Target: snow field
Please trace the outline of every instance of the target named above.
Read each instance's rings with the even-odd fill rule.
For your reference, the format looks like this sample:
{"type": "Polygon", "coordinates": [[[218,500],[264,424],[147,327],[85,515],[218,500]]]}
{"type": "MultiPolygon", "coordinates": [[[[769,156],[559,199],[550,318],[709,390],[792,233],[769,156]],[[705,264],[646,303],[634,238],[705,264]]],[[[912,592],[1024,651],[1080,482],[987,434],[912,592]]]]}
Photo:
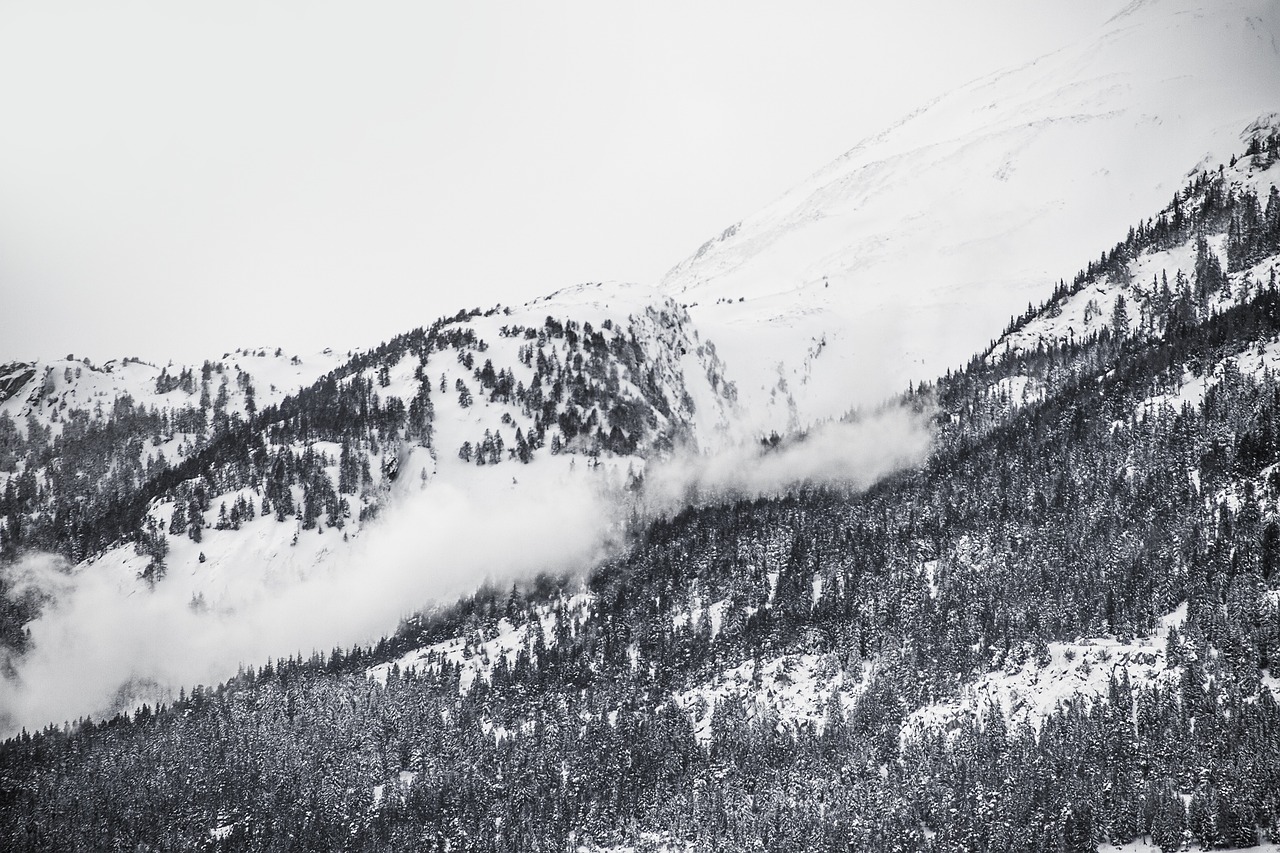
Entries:
{"type": "Polygon", "coordinates": [[[1159,630],[1151,636],[1126,642],[1113,637],[1081,638],[1073,642],[1048,642],[1048,660],[1039,661],[1031,654],[1019,665],[1002,671],[990,672],[963,686],[959,697],[916,710],[904,720],[900,734],[901,747],[927,733],[957,732],[961,718],[979,716],[989,706],[996,708],[1011,726],[1024,723],[1036,729],[1063,704],[1074,699],[1081,699],[1090,704],[1105,700],[1112,679],[1126,678],[1136,688],[1160,681],[1167,682],[1178,677],[1177,669],[1167,664],[1165,646],[1170,629],[1178,627],[1186,620],[1186,603],[1162,619],[1159,630]]]}

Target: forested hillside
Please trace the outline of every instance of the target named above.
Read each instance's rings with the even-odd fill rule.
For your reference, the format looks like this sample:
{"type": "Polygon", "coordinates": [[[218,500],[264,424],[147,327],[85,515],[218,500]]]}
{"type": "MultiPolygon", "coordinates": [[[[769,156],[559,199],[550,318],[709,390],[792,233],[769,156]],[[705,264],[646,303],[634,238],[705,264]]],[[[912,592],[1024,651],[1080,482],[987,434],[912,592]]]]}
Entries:
{"type": "MultiPolygon", "coordinates": [[[[53,365],[10,365],[0,396],[0,560],[33,551],[59,554],[80,571],[111,572],[140,595],[162,583],[184,585],[176,601],[205,607],[234,606],[271,583],[272,566],[244,570],[244,549],[285,549],[292,569],[305,577],[326,563],[349,559],[350,544],[381,511],[439,482],[466,489],[477,469],[515,466],[507,478],[549,483],[580,458],[582,471],[602,466],[619,476],[651,456],[722,442],[736,398],[710,343],[700,342],[680,307],[641,288],[588,285],[522,307],[458,312],[361,353],[304,360],[266,351],[238,351],[197,369],[158,367],[129,359],[98,367],[68,359],[53,365]],[[304,384],[290,392],[282,376],[304,384]]],[[[31,644],[24,627],[40,614],[51,595],[0,574],[0,647],[21,655],[31,644]]],[[[0,653],[0,671],[14,662],[0,653]]]]}
{"type": "MultiPolygon", "coordinates": [[[[1280,244],[1280,203],[1273,182],[1280,136],[1261,133],[1235,163],[1195,176],[1163,212],[1142,223],[961,370],[903,394],[904,405],[933,414],[937,443],[927,463],[865,490],[815,489],[688,510],[639,531],[627,552],[581,578],[543,577],[519,588],[485,588],[449,607],[413,618],[373,648],[335,649],[256,663],[223,685],[194,687],[173,704],[21,735],[0,746],[0,830],[11,849],[558,850],[622,845],[717,850],[1086,850],[1145,837],[1165,851],[1280,842],[1280,679],[1280,360],[1280,298],[1273,273],[1280,244]]],[[[341,410],[368,411],[338,375],[257,425],[280,444],[303,435],[341,443],[350,428],[307,407],[330,387],[341,410]]],[[[638,381],[647,408],[573,426],[606,444],[652,434],[617,425],[668,416],[638,381]]],[[[494,396],[507,381],[475,361],[467,390],[494,396]]],[[[565,325],[580,338],[584,373],[593,353],[624,346],[565,325]]],[[[534,445],[545,437],[550,412],[530,403],[528,382],[520,409],[534,417],[534,445]]],[[[530,361],[553,326],[512,332],[530,361]]]]}
{"type": "MultiPolygon", "coordinates": [[[[189,369],[174,377],[163,367],[155,379],[155,398],[149,408],[126,392],[90,407],[74,406],[79,367],[65,366],[64,390],[52,375],[38,381],[33,367],[12,366],[12,399],[25,394],[21,427],[7,408],[0,412],[0,549],[60,551],[75,562],[123,539],[147,539],[161,525],[198,537],[215,498],[231,505],[218,509],[218,524],[233,525],[248,513],[246,489],[263,496],[261,515],[301,516],[304,530],[322,520],[337,528],[356,513],[347,496],[360,495],[360,511],[373,511],[370,487],[396,470],[411,445],[431,452],[429,476],[435,473],[436,400],[446,399],[460,410],[491,402],[500,408],[473,436],[438,452],[477,465],[530,461],[541,450],[624,456],[693,440],[694,405],[679,370],[683,339],[663,353],[653,340],[636,337],[665,327],[682,336],[678,318],[651,307],[651,315],[631,318],[626,328],[549,315],[532,326],[503,321],[512,309],[466,312],[413,331],[348,360],[299,391],[258,409],[251,374],[221,362],[206,362],[197,381],[189,369]],[[228,378],[234,369],[238,406],[229,406],[228,378]],[[484,332],[495,333],[504,346],[492,356],[484,332]],[[336,483],[323,469],[337,466],[336,483]]],[[[706,354],[708,379],[732,403],[732,387],[719,385],[713,353],[706,354]]],[[[163,574],[163,554],[157,554],[147,575],[163,574]]]]}

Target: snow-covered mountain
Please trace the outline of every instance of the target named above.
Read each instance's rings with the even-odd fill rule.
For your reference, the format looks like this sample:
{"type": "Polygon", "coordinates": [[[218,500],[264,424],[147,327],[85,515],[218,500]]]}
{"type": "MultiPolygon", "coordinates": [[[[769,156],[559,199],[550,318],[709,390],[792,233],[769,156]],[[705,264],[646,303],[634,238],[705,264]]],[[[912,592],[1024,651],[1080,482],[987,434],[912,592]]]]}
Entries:
{"type": "Polygon", "coordinates": [[[669,272],[660,287],[686,305],[703,335],[715,341],[746,409],[771,412],[772,422],[795,423],[841,414],[853,399],[864,403],[955,367],[994,338],[1011,315],[1019,314],[1136,221],[1165,205],[1190,172],[1226,161],[1257,128],[1276,122],[1280,103],[1280,5],[1272,0],[1153,0],[1132,3],[1088,38],[1031,62],[969,83],[919,109],[891,128],[866,140],[758,213],[730,226],[669,272]]]}
{"type": "MultiPolygon", "coordinates": [[[[377,616],[322,627],[349,640],[380,631],[460,581],[463,589],[481,574],[506,574],[513,559],[532,571],[595,558],[602,543],[622,532],[627,494],[654,458],[721,448],[744,439],[732,384],[725,381],[713,344],[704,342],[676,302],[644,286],[591,282],[519,306],[460,312],[364,352],[295,357],[276,350],[235,351],[195,367],[157,366],[130,359],[98,366],[76,359],[7,365],[0,373],[0,547],[7,556],[33,551],[58,553],[72,564],[69,581],[25,573],[0,575],[0,599],[17,589],[19,611],[6,617],[8,645],[27,646],[20,629],[52,597],[107,613],[143,594],[148,611],[116,625],[78,619],[70,634],[43,619],[30,623],[32,644],[56,660],[87,646],[109,647],[139,624],[183,622],[188,636],[243,635],[245,623],[317,623],[296,609],[302,583],[316,583],[302,598],[370,577],[367,564],[391,574],[374,584],[377,616]],[[490,556],[467,542],[484,518],[503,531],[490,556]],[[527,531],[517,558],[504,537],[527,531]]],[[[101,710],[125,680],[133,679],[117,698],[126,704],[161,684],[219,675],[157,671],[153,654],[97,667],[118,679],[101,685],[84,710],[101,710]]],[[[84,679],[24,657],[25,680],[84,679]]],[[[255,641],[221,662],[262,654],[255,641]]]]}
{"type": "Polygon", "coordinates": [[[1280,191],[1276,2],[1133,3],[1092,40],[959,90],[854,151],[672,272],[662,290],[612,283],[577,285],[519,307],[459,312],[363,352],[295,358],[278,351],[238,351],[195,368],[67,360],[0,367],[0,684],[0,730],[103,710],[136,711],[0,743],[0,829],[40,850],[44,837],[131,848],[161,833],[210,849],[462,847],[493,835],[505,849],[669,849],[827,845],[870,850],[1085,850],[1247,846],[1280,838],[1274,735],[1280,719],[1280,191]],[[621,550],[614,537],[675,454],[708,451],[749,469],[793,467],[829,488],[703,505],[650,524],[621,550]],[[839,444],[859,435],[873,456],[892,457],[893,436],[812,423],[893,390],[907,412],[930,412],[919,451],[874,488],[839,474],[839,444]],[[69,558],[64,569],[12,553],[42,549],[69,558]],[[164,829],[126,816],[165,814],[164,829]]]}
{"type": "Polygon", "coordinates": [[[628,470],[638,476],[653,453],[712,448],[740,439],[733,386],[723,380],[713,345],[701,342],[684,311],[670,299],[636,285],[593,283],[563,290],[518,308],[464,312],[364,353],[301,358],[270,350],[236,351],[198,367],[157,366],[130,359],[97,366],[73,359],[7,365],[0,374],[0,430],[4,438],[0,488],[14,521],[0,524],[0,537],[82,558],[121,563],[127,577],[169,573],[202,578],[189,592],[195,600],[213,596],[223,565],[233,563],[252,576],[281,571],[300,575],[335,552],[331,543],[281,552],[277,540],[297,546],[296,528],[338,529],[346,541],[391,501],[398,474],[409,471],[414,489],[440,482],[466,489],[480,482],[483,468],[521,466],[504,477],[515,482],[579,468],[609,474],[619,486],[628,470]],[[109,531],[96,529],[112,501],[134,492],[150,502],[143,515],[109,531]],[[136,523],[151,530],[152,545],[140,549],[110,543],[136,523]],[[219,531],[210,538],[195,532],[201,526],[219,531]],[[241,446],[222,448],[230,434],[241,446]]]}
{"type": "MultiPolygon", "coordinates": [[[[938,396],[945,428],[982,434],[1053,398],[1093,392],[1123,368],[1141,375],[1139,386],[1152,393],[1112,414],[1100,405],[1082,407],[1081,416],[1107,423],[1118,444],[1133,441],[1131,433],[1201,412],[1215,394],[1228,400],[1253,383],[1272,383],[1280,368],[1280,339],[1271,328],[1262,336],[1243,316],[1264,314],[1276,300],[1280,255],[1280,133],[1256,135],[1243,155],[1193,177],[1158,215],[1146,218],[1102,258],[1015,322],[962,374],[918,392],[938,396]],[[1213,357],[1193,356],[1192,328],[1216,324],[1226,329],[1209,349],[1213,357]]],[[[1132,688],[1177,687],[1187,676],[1186,659],[1177,652],[1189,605],[1185,601],[1158,616],[1148,635],[1098,632],[1018,650],[997,669],[972,673],[955,695],[922,705],[900,721],[899,750],[905,752],[924,739],[949,737],[987,713],[998,713],[1007,725],[1041,729],[1045,720],[1069,705],[1092,706],[1116,702],[1108,693],[1118,681],[1132,688]]],[[[881,672],[882,661],[862,661],[851,670],[839,655],[809,653],[746,657],[671,695],[671,701],[688,716],[699,744],[713,744],[717,716],[739,703],[784,731],[824,730],[833,717],[853,711],[881,672]]],[[[438,672],[444,663],[459,667],[461,692],[492,679],[499,660],[514,668],[531,630],[553,638],[558,615],[549,611],[530,627],[500,622],[495,635],[481,643],[459,636],[433,642],[369,669],[370,676],[385,684],[389,672],[438,672]]],[[[1280,507],[1280,467],[1269,445],[1254,451],[1264,464],[1260,471],[1222,475],[1208,454],[1177,473],[1191,501],[1222,515],[1255,513],[1271,522],[1280,507]],[[1216,489],[1202,491],[1202,475],[1219,477],[1216,489]]],[[[745,604],[714,584],[704,588],[696,566],[688,586],[672,597],[662,615],[675,631],[688,630],[716,640],[732,621],[779,607],[777,596],[787,572],[752,567],[763,603],[745,604]]],[[[948,583],[997,571],[999,545],[982,540],[991,530],[952,542],[947,558],[939,559],[932,544],[920,539],[910,560],[925,596],[936,601],[948,583]]],[[[831,590],[828,577],[808,577],[792,583],[807,606],[819,611],[831,590]]],[[[1263,613],[1272,614],[1279,600],[1273,585],[1249,587],[1263,613]]],[[[1276,693],[1280,683],[1265,667],[1248,684],[1276,693]]],[[[589,595],[563,599],[563,610],[590,613],[589,595]]],[[[1130,460],[1127,477],[1136,478],[1137,460],[1130,460]]],[[[757,555],[762,566],[781,555],[757,555]]]]}
{"type": "MultiPolygon", "coordinates": [[[[1239,0],[1209,6],[1186,0],[1134,3],[1091,38],[1024,66],[963,86],[857,147],[760,213],[736,224],[670,272],[659,288],[608,282],[575,286],[516,307],[459,313],[363,352],[295,357],[275,349],[240,350],[189,368],[124,360],[97,367],[75,358],[0,367],[0,547],[55,551],[71,559],[74,577],[105,577],[114,596],[147,592],[162,610],[241,614],[298,580],[350,575],[382,553],[424,550],[402,534],[461,506],[525,516],[556,494],[564,516],[539,516],[542,528],[568,521],[572,511],[632,487],[650,462],[679,450],[717,451],[804,429],[954,368],[985,350],[989,361],[1096,334],[1113,321],[1119,296],[1129,301],[1129,330],[1159,336],[1170,307],[1156,279],[1197,279],[1201,254],[1188,232],[1104,265],[1108,270],[1055,287],[1138,222],[1140,232],[1176,193],[1187,206],[1203,204],[1208,180],[1184,192],[1187,176],[1229,160],[1280,120],[1280,3],[1239,0]],[[1052,297],[989,348],[1008,317],[1052,297]]],[[[1251,192],[1265,204],[1276,162],[1241,161],[1220,175],[1218,191],[1251,192]]],[[[1205,316],[1255,295],[1266,274],[1256,261],[1198,304],[1205,316]]],[[[1046,378],[1011,374],[983,393],[988,405],[1004,409],[1045,394],[1046,378]]],[[[385,619],[422,605],[423,585],[407,585],[385,619]]],[[[1228,222],[1213,227],[1204,251],[1227,259],[1228,222]]],[[[349,642],[386,627],[372,623],[342,635],[349,642]]],[[[578,558],[592,553],[586,541],[574,544],[578,558]]]]}

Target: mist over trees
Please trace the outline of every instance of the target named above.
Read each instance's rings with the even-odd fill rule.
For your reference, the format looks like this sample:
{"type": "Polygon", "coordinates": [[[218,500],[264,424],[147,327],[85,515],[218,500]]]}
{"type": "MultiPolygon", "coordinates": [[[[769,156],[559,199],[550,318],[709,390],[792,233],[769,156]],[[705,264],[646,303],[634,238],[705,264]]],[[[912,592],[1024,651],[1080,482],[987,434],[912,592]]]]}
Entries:
{"type": "MultiPolygon", "coordinates": [[[[636,530],[628,550],[582,579],[544,577],[515,588],[486,587],[448,607],[412,618],[373,647],[338,648],[256,663],[221,685],[195,687],[167,705],[25,733],[0,745],[0,832],[10,849],[559,850],[652,842],[707,850],[1080,851],[1147,838],[1163,851],[1280,843],[1280,720],[1274,671],[1280,655],[1280,377],[1264,365],[1280,331],[1274,260],[1280,250],[1280,200],[1232,191],[1223,171],[1197,174],[1165,209],[1009,325],[1003,340],[1051,320],[1092,289],[1120,288],[1089,331],[988,350],[957,371],[903,393],[902,405],[934,416],[935,448],[926,463],[861,491],[831,486],[689,509],[636,530]],[[1150,637],[1181,612],[1158,650],[1159,677],[1137,681],[1116,664],[1099,698],[1071,692],[1035,723],[995,703],[940,717],[982,675],[1033,670],[1093,639],[1150,637]],[[1137,257],[1187,245],[1194,268],[1134,281],[1137,257]],[[816,715],[785,716],[780,695],[826,691],[816,715]],[[744,674],[732,690],[712,690],[730,670],[744,674]],[[1179,396],[1198,379],[1203,394],[1179,396]]],[[[672,440],[655,427],[677,409],[625,332],[550,318],[541,328],[505,327],[535,379],[526,385],[448,322],[395,339],[276,406],[208,428],[179,466],[147,474],[137,442],[165,424],[124,401],[105,422],[76,417],[57,438],[0,420],[0,461],[53,455],[99,473],[95,489],[27,476],[39,462],[8,481],[0,508],[8,549],[44,542],[81,554],[115,537],[131,537],[163,566],[163,538],[137,509],[160,495],[175,502],[167,534],[199,537],[207,524],[229,528],[259,514],[341,529],[358,493],[399,470],[371,462],[397,440],[433,446],[432,413],[444,398],[509,400],[535,422],[532,430],[491,428],[446,453],[478,466],[522,464],[536,453],[626,453],[672,440]],[[416,397],[381,397],[383,369],[408,352],[421,358],[416,397]],[[469,374],[448,387],[427,358],[447,348],[469,374]],[[254,495],[214,506],[213,497],[241,487],[254,495]],[[640,393],[620,395],[623,375],[640,393]]],[[[0,638],[21,652],[22,626],[38,603],[5,599],[0,638]]],[[[1280,135],[1260,134],[1243,156],[1258,170],[1280,159],[1280,135]]],[[[209,404],[190,408],[192,421],[217,421],[216,369],[209,404]]]]}

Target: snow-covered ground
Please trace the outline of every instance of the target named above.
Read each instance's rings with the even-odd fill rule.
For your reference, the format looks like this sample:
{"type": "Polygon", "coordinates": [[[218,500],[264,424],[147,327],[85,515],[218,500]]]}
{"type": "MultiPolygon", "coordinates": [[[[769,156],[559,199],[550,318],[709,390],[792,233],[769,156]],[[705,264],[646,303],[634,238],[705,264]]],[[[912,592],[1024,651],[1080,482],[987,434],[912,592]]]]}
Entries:
{"type": "MultiPolygon", "coordinates": [[[[1098,853],[1160,853],[1160,848],[1148,839],[1143,839],[1120,845],[1105,843],[1098,845],[1098,853]]],[[[1250,853],[1280,853],[1280,843],[1264,841],[1255,846],[1247,848],[1214,848],[1220,853],[1241,853],[1246,850],[1250,853]]]]}
{"type": "Polygon", "coordinates": [[[722,599],[704,606],[700,600],[696,600],[690,611],[673,614],[672,619],[672,625],[674,629],[678,630],[688,626],[696,626],[705,615],[708,621],[712,638],[719,635],[725,612],[730,605],[729,600],[722,599]]]}
{"type": "MultiPolygon", "coordinates": [[[[1166,281],[1173,289],[1179,273],[1193,283],[1196,263],[1195,241],[1189,240],[1167,249],[1145,251],[1130,263],[1128,280],[1104,277],[1053,305],[1049,311],[1041,313],[1020,329],[1002,337],[992,349],[987,359],[992,361],[1006,354],[1033,351],[1040,345],[1080,341],[1112,324],[1117,300],[1125,298],[1129,332],[1140,332],[1142,319],[1141,304],[1155,296],[1166,281]]],[[[1223,175],[1229,190],[1236,193],[1251,191],[1265,204],[1271,185],[1280,183],[1280,161],[1264,169],[1254,169],[1247,157],[1224,169],[1223,175]]],[[[1248,269],[1231,274],[1231,294],[1215,293],[1208,306],[1210,311],[1221,311],[1245,297],[1256,295],[1259,288],[1267,286],[1277,265],[1276,259],[1268,258],[1248,269]]],[[[1207,237],[1208,246],[1225,270],[1227,258],[1225,233],[1207,237]]],[[[1038,304],[1048,293],[1047,289],[1034,301],[1038,304]]]]}
{"type": "Polygon", "coordinates": [[[412,771],[400,770],[390,782],[374,786],[371,792],[372,806],[375,810],[382,805],[389,786],[394,793],[404,796],[412,786],[418,774],[412,771]]]}
{"type": "Polygon", "coordinates": [[[741,701],[749,719],[773,719],[780,728],[794,732],[807,727],[818,733],[823,730],[829,709],[846,715],[871,679],[874,669],[870,662],[863,663],[860,672],[848,673],[833,655],[800,654],[781,656],[757,662],[749,660],[722,672],[709,682],[675,694],[673,700],[691,716],[699,743],[706,745],[713,739],[712,721],[719,705],[729,699],[741,701]]]}
{"type": "Polygon", "coordinates": [[[1105,700],[1112,679],[1126,678],[1135,687],[1176,678],[1179,673],[1166,662],[1166,642],[1170,629],[1180,626],[1187,618],[1185,604],[1162,619],[1159,630],[1151,636],[1126,642],[1113,637],[1081,638],[1073,642],[1049,642],[1047,660],[1038,660],[1033,651],[1018,665],[985,674],[963,687],[958,698],[924,707],[914,712],[903,722],[899,738],[904,744],[928,732],[948,732],[956,730],[961,719],[981,714],[987,707],[993,707],[1002,713],[1010,724],[1026,723],[1036,729],[1065,702],[1076,699],[1091,703],[1105,700]]]}
{"type": "Polygon", "coordinates": [[[1209,369],[1198,374],[1185,372],[1177,382],[1175,387],[1140,402],[1136,413],[1139,418],[1145,417],[1148,413],[1166,407],[1178,412],[1185,404],[1197,408],[1202,404],[1209,389],[1216,386],[1231,372],[1259,379],[1266,373],[1276,376],[1280,369],[1280,339],[1255,342],[1245,349],[1213,364],[1209,369]]]}
{"type": "Polygon", "coordinates": [[[1043,383],[1032,377],[1024,376],[1009,376],[998,381],[992,386],[991,391],[992,396],[1003,402],[1006,411],[1011,411],[1043,400],[1047,390],[1043,383]]]}
{"type": "MultiPolygon", "coordinates": [[[[70,409],[84,409],[94,416],[109,416],[116,400],[127,395],[137,405],[164,411],[198,406],[203,388],[202,365],[158,365],[131,359],[111,360],[99,366],[73,357],[7,365],[0,369],[0,383],[10,374],[31,377],[12,388],[0,403],[0,413],[6,413],[21,426],[32,413],[57,434],[61,431],[61,418],[70,409]],[[163,372],[176,380],[184,369],[192,372],[191,391],[176,388],[161,393],[156,384],[163,372]]],[[[302,356],[274,348],[252,350],[238,350],[207,361],[213,366],[208,383],[209,400],[215,399],[225,377],[228,414],[245,414],[246,398],[242,374],[252,386],[257,409],[274,404],[349,360],[349,355],[328,351],[302,356]]]]}
{"type": "Polygon", "coordinates": [[[581,619],[593,602],[593,596],[585,592],[579,592],[550,606],[541,606],[535,619],[517,627],[504,616],[490,635],[480,631],[474,636],[456,637],[408,652],[395,661],[374,666],[367,670],[366,676],[384,686],[393,669],[405,676],[426,671],[438,671],[441,663],[447,663],[459,670],[459,688],[462,693],[469,692],[477,677],[486,681],[491,678],[494,666],[501,660],[509,667],[514,665],[522,650],[528,651],[531,659],[536,657],[533,650],[537,641],[535,630],[541,632],[541,641],[547,647],[555,647],[555,631],[563,619],[572,634],[574,622],[581,619]]]}
{"type": "Polygon", "coordinates": [[[699,849],[696,843],[674,839],[665,834],[643,832],[639,834],[638,838],[632,842],[607,847],[580,843],[576,848],[577,853],[685,853],[699,849]]]}
{"type": "Polygon", "coordinates": [[[1130,226],[1162,209],[1192,170],[1215,167],[1243,149],[1245,130],[1274,116],[1280,73],[1270,34],[1280,28],[1280,9],[1265,0],[1167,0],[1133,4],[1093,35],[1050,55],[962,86],[851,150],[773,204],[724,230],[666,275],[661,287],[686,305],[704,337],[714,341],[750,412],[767,412],[784,427],[791,412],[801,424],[898,391],[909,381],[930,380],[984,348],[1012,316],[1045,299],[1056,284],[1123,237],[1130,226]]]}

